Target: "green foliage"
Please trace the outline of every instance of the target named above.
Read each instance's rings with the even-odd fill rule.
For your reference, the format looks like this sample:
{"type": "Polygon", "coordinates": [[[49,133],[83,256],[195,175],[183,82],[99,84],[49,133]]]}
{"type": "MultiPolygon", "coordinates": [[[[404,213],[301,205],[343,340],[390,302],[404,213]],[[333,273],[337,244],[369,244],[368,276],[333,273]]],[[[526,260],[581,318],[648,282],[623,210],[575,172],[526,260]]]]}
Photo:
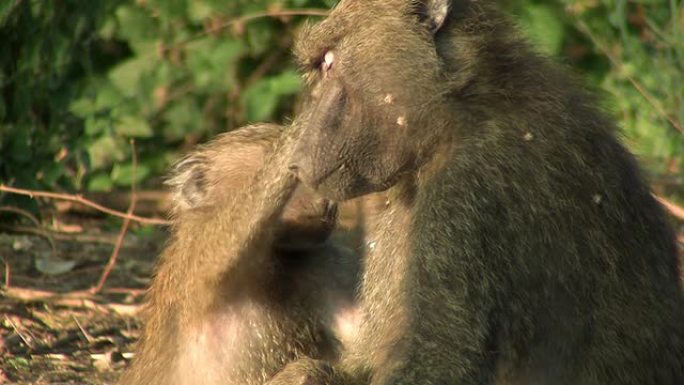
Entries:
{"type": "Polygon", "coordinates": [[[305,17],[266,17],[240,21],[241,16],[300,7],[326,9],[331,2],[313,0],[269,1],[168,0],[85,2],[77,0],[47,1],[11,1],[0,3],[0,103],[0,182],[35,189],[95,190],[100,191],[129,186],[133,182],[130,141],[135,139],[139,160],[135,180],[139,182],[164,172],[178,151],[217,133],[254,121],[283,120],[291,110],[301,85],[289,56],[293,34],[305,17]]]}
{"type": "MultiPolygon", "coordinates": [[[[104,191],[129,186],[133,181],[131,140],[135,140],[139,160],[135,180],[140,183],[163,173],[177,153],[212,135],[255,121],[282,121],[290,115],[301,84],[288,55],[294,34],[305,16],[249,18],[267,11],[329,8],[335,0],[139,0],[83,1],[0,0],[0,169],[0,183],[35,189],[104,191]]],[[[681,125],[684,120],[684,13],[681,0],[511,0],[503,1],[518,18],[522,28],[540,49],[557,56],[583,72],[592,86],[609,92],[609,107],[624,125],[626,141],[658,171],[677,170],[684,150],[682,136],[664,116],[681,125]]]]}
{"type": "Polygon", "coordinates": [[[565,0],[559,1],[515,0],[509,2],[510,8],[521,17],[522,27],[542,49],[565,60],[590,80],[589,86],[607,91],[607,106],[622,125],[626,142],[654,172],[682,174],[684,147],[684,103],[684,3],[680,0],[565,0]]]}

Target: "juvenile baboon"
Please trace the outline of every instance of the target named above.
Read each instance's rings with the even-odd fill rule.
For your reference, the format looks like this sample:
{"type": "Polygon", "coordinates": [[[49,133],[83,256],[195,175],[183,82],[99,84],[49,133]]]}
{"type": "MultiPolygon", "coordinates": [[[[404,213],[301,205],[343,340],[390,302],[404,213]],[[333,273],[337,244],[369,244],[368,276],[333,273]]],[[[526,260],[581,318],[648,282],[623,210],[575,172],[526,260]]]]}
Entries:
{"type": "Polygon", "coordinates": [[[149,293],[143,331],[134,360],[122,380],[122,384],[228,384],[243,385],[262,384],[287,363],[301,356],[312,356],[333,361],[338,355],[338,346],[351,312],[357,276],[357,261],[350,252],[327,242],[335,223],[335,205],[302,187],[286,168],[291,146],[281,138],[284,130],[274,125],[256,125],[225,134],[178,163],[169,182],[174,192],[174,223],[171,240],[162,256],[149,293]]]}
{"type": "Polygon", "coordinates": [[[615,124],[596,108],[596,102],[559,68],[531,50],[489,0],[342,0],[325,20],[304,30],[295,48],[312,91],[300,118],[304,127],[290,166],[302,181],[330,199],[341,200],[381,190],[387,205],[383,212],[366,230],[367,246],[360,298],[362,318],[360,329],[337,366],[305,358],[288,366],[272,383],[341,384],[470,384],[617,385],[684,384],[684,308],[673,234],[631,156],[615,138],[615,124]]]}

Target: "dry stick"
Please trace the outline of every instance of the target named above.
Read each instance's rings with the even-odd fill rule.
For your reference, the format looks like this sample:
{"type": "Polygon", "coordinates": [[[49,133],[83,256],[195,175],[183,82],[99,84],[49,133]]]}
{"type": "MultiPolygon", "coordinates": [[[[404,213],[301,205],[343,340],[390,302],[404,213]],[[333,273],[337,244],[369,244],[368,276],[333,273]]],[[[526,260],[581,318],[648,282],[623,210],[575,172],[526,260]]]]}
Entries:
{"type": "Polygon", "coordinates": [[[50,237],[57,241],[68,241],[82,243],[107,244],[112,246],[116,244],[116,236],[108,234],[93,234],[71,233],[60,232],[48,229],[20,226],[4,225],[0,224],[0,231],[11,232],[11,233],[36,235],[44,237],[50,237]]]}
{"type": "Polygon", "coordinates": [[[6,315],[5,318],[7,322],[8,322],[15,332],[20,338],[28,348],[33,349],[33,344],[21,333],[16,325],[10,317],[6,315]]]}
{"type": "Polygon", "coordinates": [[[147,218],[120,212],[103,206],[84,198],[80,195],[64,194],[41,191],[35,191],[11,187],[1,184],[0,185],[0,192],[5,192],[20,195],[28,196],[32,198],[38,197],[68,201],[78,203],[92,208],[98,211],[114,216],[125,219],[128,219],[140,223],[154,225],[162,225],[166,226],[170,225],[170,221],[157,218],[147,218]]]}
{"type": "Polygon", "coordinates": [[[84,337],[86,341],[90,344],[92,344],[95,340],[90,333],[87,332],[83,327],[74,314],[71,315],[71,316],[73,320],[84,337]]]}
{"type": "Polygon", "coordinates": [[[121,248],[130,223],[131,218],[135,209],[137,199],[136,194],[136,183],[135,181],[137,169],[137,154],[135,146],[135,142],[131,139],[132,157],[132,170],[131,174],[132,178],[130,200],[129,206],[118,236],[117,241],[108,262],[103,271],[98,282],[90,291],[94,294],[99,293],[102,289],[117,260],[121,248]]]}
{"type": "Polygon", "coordinates": [[[131,316],[136,314],[140,310],[140,305],[131,305],[111,303],[103,304],[97,303],[92,299],[93,295],[88,291],[75,291],[65,294],[61,294],[50,291],[39,290],[34,289],[10,288],[2,293],[4,297],[26,302],[36,302],[34,301],[48,302],[53,305],[71,308],[79,308],[90,309],[105,313],[114,312],[120,315],[131,316]]]}
{"type": "MultiPolygon", "coordinates": [[[[660,105],[655,97],[639,82],[632,76],[627,75],[626,77],[632,85],[656,111],[660,116],[668,121],[670,125],[682,134],[684,134],[684,128],[670,115],[660,105]]],[[[610,51],[602,41],[595,35],[584,21],[580,20],[576,20],[576,25],[579,31],[586,35],[592,42],[610,62],[615,68],[620,69],[625,65],[616,57],[610,51]]]]}
{"type": "Polygon", "coordinates": [[[675,217],[680,220],[684,220],[684,208],[681,207],[677,205],[673,202],[664,198],[654,195],[654,196],[671,214],[675,217]]]}

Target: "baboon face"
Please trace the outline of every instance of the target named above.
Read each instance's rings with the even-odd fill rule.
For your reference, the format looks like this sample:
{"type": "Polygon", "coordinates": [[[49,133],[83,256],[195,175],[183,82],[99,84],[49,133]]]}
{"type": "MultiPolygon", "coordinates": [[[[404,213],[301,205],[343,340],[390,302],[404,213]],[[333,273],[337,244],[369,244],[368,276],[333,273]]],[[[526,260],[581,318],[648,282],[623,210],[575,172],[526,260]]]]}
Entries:
{"type": "Polygon", "coordinates": [[[337,200],[348,199],[371,192],[384,190],[395,184],[404,173],[412,171],[421,163],[426,135],[414,127],[429,127],[439,123],[432,120],[433,110],[438,103],[439,95],[435,95],[435,90],[440,88],[440,67],[433,39],[446,14],[447,1],[377,0],[365,1],[343,0],[327,19],[316,25],[307,27],[298,38],[296,53],[311,91],[298,123],[303,125],[301,138],[296,148],[291,167],[301,180],[325,196],[337,200]]]}

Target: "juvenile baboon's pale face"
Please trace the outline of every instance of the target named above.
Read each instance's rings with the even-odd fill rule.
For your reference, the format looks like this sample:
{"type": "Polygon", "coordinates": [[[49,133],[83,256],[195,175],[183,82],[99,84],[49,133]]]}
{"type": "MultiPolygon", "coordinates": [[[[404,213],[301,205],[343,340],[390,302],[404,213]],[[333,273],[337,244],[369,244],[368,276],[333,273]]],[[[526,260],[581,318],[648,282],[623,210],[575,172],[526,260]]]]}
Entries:
{"type": "Polygon", "coordinates": [[[435,95],[435,89],[439,89],[440,64],[434,46],[433,31],[440,26],[425,18],[425,3],[406,0],[384,1],[377,0],[365,1],[343,0],[327,19],[304,30],[298,40],[296,51],[311,90],[310,99],[303,109],[299,125],[303,125],[302,135],[295,152],[292,168],[303,182],[331,199],[342,200],[391,187],[404,173],[413,171],[421,161],[421,144],[426,136],[415,128],[430,125],[433,106],[438,105],[439,95],[435,95]]]}

